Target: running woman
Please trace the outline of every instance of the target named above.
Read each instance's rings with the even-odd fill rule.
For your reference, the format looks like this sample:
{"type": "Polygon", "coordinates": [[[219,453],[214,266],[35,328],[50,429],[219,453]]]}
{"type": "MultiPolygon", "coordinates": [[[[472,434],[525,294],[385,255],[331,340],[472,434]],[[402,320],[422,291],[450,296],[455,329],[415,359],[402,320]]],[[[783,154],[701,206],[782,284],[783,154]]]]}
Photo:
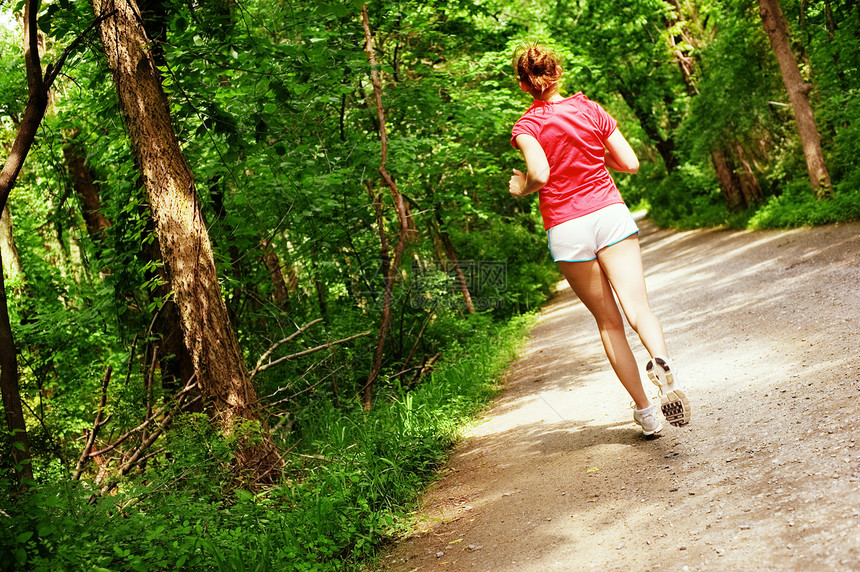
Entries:
{"type": "Polygon", "coordinates": [[[558,56],[548,48],[535,44],[516,50],[513,61],[521,89],[535,98],[532,105],[513,127],[511,143],[524,155],[527,173],[514,169],[509,185],[510,194],[519,197],[539,191],[539,202],[552,256],[575,293],[595,318],[606,354],[614,371],[635,404],[634,419],[646,436],[662,431],[662,424],[643,386],[638,366],[625,334],[623,319],[613,296],[615,291],[624,314],[651,357],[644,368],[650,380],[659,388],[662,412],[668,422],[676,426],[686,425],[690,419],[690,404],[674,377],[661,324],[650,308],[646,288],[637,227],[607,168],[626,173],[637,173],[639,163],[634,151],[618,129],[616,121],[598,104],[589,100],[582,92],[565,98],[558,93],[562,70],[558,56]]]}

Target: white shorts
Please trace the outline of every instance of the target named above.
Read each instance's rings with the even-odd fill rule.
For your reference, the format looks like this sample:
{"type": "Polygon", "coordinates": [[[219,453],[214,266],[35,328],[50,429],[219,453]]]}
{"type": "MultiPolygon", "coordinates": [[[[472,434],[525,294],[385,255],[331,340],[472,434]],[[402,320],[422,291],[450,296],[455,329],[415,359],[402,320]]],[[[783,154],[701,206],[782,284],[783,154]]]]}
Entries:
{"type": "Polygon", "coordinates": [[[547,230],[550,251],[554,261],[565,261],[574,262],[595,260],[599,251],[638,233],[638,228],[626,205],[621,203],[610,205],[592,213],[562,223],[547,230]]]}

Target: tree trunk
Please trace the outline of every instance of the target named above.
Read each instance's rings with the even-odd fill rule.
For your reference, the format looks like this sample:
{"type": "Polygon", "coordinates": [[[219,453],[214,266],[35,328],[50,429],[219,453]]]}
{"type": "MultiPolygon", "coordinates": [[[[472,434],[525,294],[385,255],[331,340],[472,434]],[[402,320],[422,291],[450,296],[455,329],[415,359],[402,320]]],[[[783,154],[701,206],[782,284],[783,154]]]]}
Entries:
{"type": "MultiPolygon", "coordinates": [[[[99,22],[94,22],[66,48],[54,64],[49,64],[43,72],[41,64],[37,23],[38,3],[34,6],[32,0],[26,0],[24,4],[23,24],[24,54],[28,86],[28,100],[13,143],[11,151],[0,172],[0,214],[5,210],[9,196],[31,147],[48,106],[50,89],[68,57],[99,22]]],[[[12,433],[14,458],[20,469],[17,473],[21,485],[26,478],[32,479],[32,469],[29,463],[30,456],[19,386],[19,375],[17,367],[17,356],[9,318],[2,264],[2,256],[0,256],[0,389],[6,413],[8,430],[12,433]]]]}
{"type": "Polygon", "coordinates": [[[24,479],[32,480],[33,476],[30,458],[29,444],[20,393],[18,372],[17,353],[12,334],[5,291],[5,282],[3,275],[2,262],[0,262],[0,391],[5,412],[7,428],[12,435],[12,451],[17,476],[19,483],[23,484],[24,479]]]}
{"type": "Polygon", "coordinates": [[[789,29],[778,0],[759,0],[760,14],[764,28],[769,38],[781,70],[783,82],[787,90],[795,116],[811,183],[817,199],[832,195],[832,185],[825,165],[818,132],[808,94],[812,86],[804,82],[789,43],[789,29]]]}
{"type": "Polygon", "coordinates": [[[75,141],[79,133],[77,131],[72,138],[68,141],[63,149],[66,168],[71,177],[75,189],[81,201],[82,213],[87,227],[88,233],[93,241],[100,241],[106,228],[110,227],[110,223],[102,213],[99,190],[92,173],[75,141]]]}
{"type": "Polygon", "coordinates": [[[646,134],[652,141],[663,159],[667,174],[672,174],[679,166],[679,161],[675,154],[676,147],[673,139],[669,136],[663,136],[656,116],[652,110],[644,107],[641,98],[619,82],[617,88],[625,102],[633,111],[646,134]]]}
{"type": "Polygon", "coordinates": [[[748,206],[758,205],[764,203],[764,198],[762,190],[758,180],[751,166],[743,147],[740,143],[736,143],[735,148],[737,157],[743,170],[739,177],[742,191],[748,206]]]}
{"type": "MultiPolygon", "coordinates": [[[[188,385],[195,374],[193,360],[183,338],[181,321],[178,307],[175,301],[170,295],[170,278],[167,274],[163,264],[153,264],[154,269],[147,271],[146,279],[159,278],[159,284],[153,293],[153,297],[165,300],[163,306],[158,310],[153,323],[153,330],[159,336],[157,341],[159,366],[161,370],[161,379],[166,399],[170,399],[188,385]]],[[[163,261],[160,244],[151,219],[147,219],[147,234],[155,232],[157,239],[143,242],[142,253],[146,260],[158,263],[163,261]]],[[[201,401],[196,401],[192,407],[194,412],[202,412],[203,408],[201,401]]]]}
{"type": "Polygon", "coordinates": [[[474,306],[468,286],[468,282],[459,262],[454,246],[447,232],[442,229],[443,222],[440,214],[441,206],[436,204],[435,211],[435,217],[438,224],[437,232],[445,250],[446,256],[456,275],[467,313],[471,315],[475,314],[474,306]]]}
{"type": "MultiPolygon", "coordinates": [[[[27,73],[29,97],[9,155],[0,172],[0,212],[4,211],[10,194],[33,142],[48,105],[48,91],[52,82],[43,78],[37,37],[37,7],[32,6],[32,0],[28,0],[24,6],[24,54],[27,73]]],[[[0,256],[0,388],[6,416],[7,427],[12,434],[13,452],[19,483],[23,484],[25,478],[32,480],[32,469],[29,462],[30,455],[19,385],[19,376],[16,350],[8,310],[2,264],[0,256]]]]}
{"type": "Polygon", "coordinates": [[[263,238],[260,243],[263,263],[266,267],[271,279],[273,289],[272,294],[273,299],[278,308],[283,311],[287,310],[289,303],[289,290],[282,269],[280,260],[277,254],[271,245],[271,241],[263,238]]]}
{"type": "Polygon", "coordinates": [[[12,279],[23,274],[19,255],[15,244],[10,210],[7,204],[0,215],[0,254],[7,279],[12,279]]]}
{"type": "Polygon", "coordinates": [[[712,162],[720,185],[723,191],[727,207],[730,212],[737,212],[741,210],[746,206],[744,202],[744,197],[740,186],[740,182],[726,153],[721,150],[712,150],[711,153],[712,162]]]}
{"type": "MultiPolygon", "coordinates": [[[[191,354],[198,383],[204,396],[209,399],[212,413],[224,433],[231,433],[242,420],[259,421],[259,402],[248,375],[241,350],[229,320],[226,306],[221,296],[210,239],[204,224],[192,175],[170,121],[168,102],[150,51],[150,43],[141,24],[141,18],[135,0],[91,0],[97,16],[116,10],[116,14],[100,23],[99,32],[118,93],[133,151],[146,189],[165,263],[179,310],[185,344],[191,354]]],[[[237,470],[257,481],[273,477],[282,463],[265,424],[259,443],[242,449],[237,456],[237,470]]]]}
{"type": "Polygon", "coordinates": [[[375,98],[379,132],[381,143],[381,156],[379,172],[391,192],[399,223],[398,238],[390,266],[385,274],[385,289],[383,295],[382,319],[373,364],[364,389],[364,409],[369,410],[372,404],[373,386],[381,368],[384,348],[391,317],[391,298],[396,275],[399,269],[410,226],[410,217],[404,200],[393,179],[387,171],[387,154],[388,146],[385,114],[382,102],[382,89],[374,53],[366,3],[362,8],[362,22],[365,34],[365,51],[368,57],[371,79],[375,98]]]}
{"type": "Polygon", "coordinates": [[[319,257],[317,249],[311,244],[310,249],[310,258],[311,276],[317,296],[318,307],[321,316],[324,321],[328,323],[327,294],[327,290],[325,285],[322,280],[317,261],[319,257]]]}
{"type": "Polygon", "coordinates": [[[442,232],[441,237],[446,253],[449,262],[452,266],[457,277],[459,287],[464,300],[464,303],[467,313],[474,315],[475,311],[472,299],[468,287],[468,283],[464,273],[461,267],[452,243],[447,233],[442,232]]]}
{"type": "Polygon", "coordinates": [[[17,353],[12,333],[5,290],[5,281],[3,277],[3,270],[2,259],[0,259],[0,388],[6,419],[6,425],[12,436],[12,451],[18,482],[23,484],[25,479],[32,480],[33,476],[30,460],[29,446],[19,386],[19,379],[17,359],[17,353]]]}

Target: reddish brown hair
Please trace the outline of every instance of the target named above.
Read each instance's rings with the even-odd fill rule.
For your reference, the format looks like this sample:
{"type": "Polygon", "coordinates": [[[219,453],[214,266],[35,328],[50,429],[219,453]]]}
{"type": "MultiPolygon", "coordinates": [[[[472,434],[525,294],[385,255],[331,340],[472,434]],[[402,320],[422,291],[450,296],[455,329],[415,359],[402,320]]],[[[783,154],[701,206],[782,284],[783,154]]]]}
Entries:
{"type": "Polygon", "coordinates": [[[539,44],[535,43],[522,46],[515,50],[513,58],[513,65],[519,79],[529,88],[529,92],[537,99],[545,90],[558,82],[561,76],[560,59],[553,51],[539,44]]]}

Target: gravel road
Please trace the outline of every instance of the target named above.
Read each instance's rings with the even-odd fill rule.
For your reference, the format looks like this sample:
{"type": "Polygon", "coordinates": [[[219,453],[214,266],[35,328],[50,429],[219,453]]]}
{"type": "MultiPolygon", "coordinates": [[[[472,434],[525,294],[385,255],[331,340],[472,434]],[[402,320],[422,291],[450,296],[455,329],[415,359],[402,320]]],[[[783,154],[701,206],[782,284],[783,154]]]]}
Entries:
{"type": "MultiPolygon", "coordinates": [[[[666,425],[659,439],[645,439],[633,421],[630,400],[607,366],[592,318],[565,284],[545,307],[523,353],[506,374],[505,390],[457,448],[441,479],[425,494],[414,534],[392,547],[377,566],[385,571],[720,570],[860,570],[860,363],[860,222],[781,232],[663,231],[640,219],[641,239],[652,306],[662,321],[677,370],[693,406],[692,424],[681,429],[666,425]]],[[[637,342],[637,356],[642,364],[648,358],[637,342]]]]}

